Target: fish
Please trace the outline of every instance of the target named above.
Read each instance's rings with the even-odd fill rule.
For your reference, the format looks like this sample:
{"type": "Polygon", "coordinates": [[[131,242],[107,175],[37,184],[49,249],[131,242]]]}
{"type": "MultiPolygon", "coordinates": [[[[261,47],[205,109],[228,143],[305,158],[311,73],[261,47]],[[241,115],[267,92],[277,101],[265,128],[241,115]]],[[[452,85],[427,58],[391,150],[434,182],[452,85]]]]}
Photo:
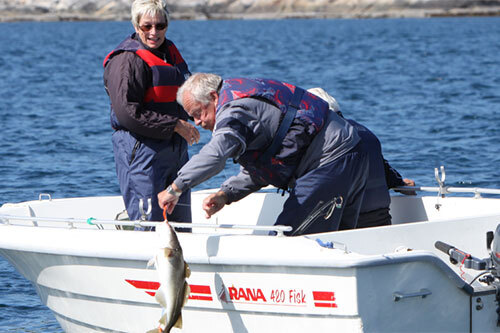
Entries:
{"type": "Polygon", "coordinates": [[[155,295],[155,299],[161,306],[163,310],[159,323],[159,327],[155,330],[149,332],[169,332],[174,327],[182,328],[182,308],[187,301],[190,291],[189,286],[186,280],[190,275],[190,268],[184,260],[183,253],[176,233],[169,223],[166,221],[156,226],[156,234],[158,235],[159,247],[158,251],[154,257],[148,262],[148,266],[154,265],[158,274],[160,286],[155,295]]]}

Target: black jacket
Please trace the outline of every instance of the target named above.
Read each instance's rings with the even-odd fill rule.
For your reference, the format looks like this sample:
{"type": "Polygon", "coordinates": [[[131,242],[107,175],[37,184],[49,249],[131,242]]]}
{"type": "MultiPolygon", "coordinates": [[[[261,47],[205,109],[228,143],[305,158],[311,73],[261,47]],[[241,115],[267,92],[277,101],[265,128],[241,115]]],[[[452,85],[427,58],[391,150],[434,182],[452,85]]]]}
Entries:
{"type": "MultiPolygon", "coordinates": [[[[173,135],[175,126],[180,118],[161,112],[150,109],[143,103],[145,93],[152,84],[152,75],[151,68],[138,56],[132,52],[122,52],[111,58],[104,71],[104,84],[111,101],[115,115],[120,125],[129,131],[140,135],[146,137],[157,139],[168,139],[173,135]]],[[[173,65],[172,60],[168,58],[168,53],[165,46],[165,42],[157,49],[147,49],[160,58],[173,65]]],[[[134,35],[134,38],[140,42],[139,36],[134,35]]],[[[183,119],[187,119],[187,114],[184,115],[183,119]]]]}

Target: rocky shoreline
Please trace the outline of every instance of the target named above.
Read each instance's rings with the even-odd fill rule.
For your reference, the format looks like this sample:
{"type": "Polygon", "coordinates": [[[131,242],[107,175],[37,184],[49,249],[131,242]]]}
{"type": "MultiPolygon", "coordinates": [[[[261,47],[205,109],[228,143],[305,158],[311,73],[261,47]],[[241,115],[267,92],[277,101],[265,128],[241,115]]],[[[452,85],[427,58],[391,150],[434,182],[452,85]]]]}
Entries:
{"type": "MultiPolygon", "coordinates": [[[[413,18],[451,16],[500,16],[500,0],[179,0],[175,1],[171,0],[169,8],[173,19],[197,20],[218,19],[272,19],[305,18],[413,18]]],[[[28,0],[0,0],[0,22],[30,21],[118,21],[130,19],[130,6],[131,0],[28,0]]]]}

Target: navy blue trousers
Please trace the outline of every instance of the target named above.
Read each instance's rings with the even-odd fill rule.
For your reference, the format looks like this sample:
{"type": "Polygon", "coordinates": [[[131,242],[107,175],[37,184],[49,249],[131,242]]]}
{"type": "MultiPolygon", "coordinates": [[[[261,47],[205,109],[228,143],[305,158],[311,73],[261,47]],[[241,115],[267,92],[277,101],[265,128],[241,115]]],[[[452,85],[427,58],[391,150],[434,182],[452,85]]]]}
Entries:
{"type": "Polygon", "coordinates": [[[356,227],[367,181],[369,162],[367,154],[362,148],[360,143],[345,155],[332,162],[313,170],[296,180],[296,186],[291,190],[289,198],[285,202],[282,213],[277,218],[276,225],[285,225],[293,227],[292,234],[313,214],[319,211],[317,218],[309,219],[310,223],[306,229],[296,234],[308,234],[331,231],[351,229],[356,227]],[[336,204],[342,202],[342,206],[331,211],[331,205],[327,205],[335,199],[336,204]]]}
{"type": "MultiPolygon", "coordinates": [[[[141,216],[139,205],[140,200],[143,199],[143,212],[148,211],[148,199],[151,199],[151,213],[146,216],[147,221],[164,221],[163,212],[158,204],[157,194],[162,191],[176,178],[178,170],[188,161],[187,142],[176,134],[169,140],[160,140],[145,138],[123,130],[116,130],[112,137],[117,174],[121,192],[130,220],[139,220],[141,216]]],[[[177,205],[172,214],[167,215],[168,221],[191,222],[190,192],[189,190],[182,193],[177,205]]]]}

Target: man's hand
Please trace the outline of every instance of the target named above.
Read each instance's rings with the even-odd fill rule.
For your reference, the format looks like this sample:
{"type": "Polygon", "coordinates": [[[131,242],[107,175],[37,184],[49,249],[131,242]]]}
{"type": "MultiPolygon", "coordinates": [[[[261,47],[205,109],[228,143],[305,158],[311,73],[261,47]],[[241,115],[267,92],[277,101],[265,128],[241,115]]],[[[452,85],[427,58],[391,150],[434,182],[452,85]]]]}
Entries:
{"type": "Polygon", "coordinates": [[[189,123],[189,122],[182,120],[178,120],[178,121],[174,129],[175,133],[176,132],[184,138],[188,143],[190,145],[195,144],[193,143],[198,143],[200,138],[200,134],[196,127],[189,123]]]}
{"type": "MultiPolygon", "coordinates": [[[[415,186],[415,182],[413,180],[404,178],[406,179],[403,179],[404,185],[405,186],[415,186]]],[[[416,195],[416,193],[415,191],[407,190],[403,190],[399,191],[395,191],[401,193],[405,195],[416,195]]]]}
{"type": "Polygon", "coordinates": [[[227,198],[226,194],[222,191],[218,191],[218,192],[210,195],[204,199],[202,206],[206,213],[206,217],[207,219],[217,212],[222,209],[227,202],[227,198]]]}
{"type": "MultiPolygon", "coordinates": [[[[167,206],[167,213],[170,214],[172,213],[179,199],[180,198],[176,196],[167,192],[167,190],[161,191],[163,192],[158,193],[158,202],[161,209],[163,209],[167,206]]],[[[175,185],[173,185],[174,189],[176,189],[175,185]]]]}

